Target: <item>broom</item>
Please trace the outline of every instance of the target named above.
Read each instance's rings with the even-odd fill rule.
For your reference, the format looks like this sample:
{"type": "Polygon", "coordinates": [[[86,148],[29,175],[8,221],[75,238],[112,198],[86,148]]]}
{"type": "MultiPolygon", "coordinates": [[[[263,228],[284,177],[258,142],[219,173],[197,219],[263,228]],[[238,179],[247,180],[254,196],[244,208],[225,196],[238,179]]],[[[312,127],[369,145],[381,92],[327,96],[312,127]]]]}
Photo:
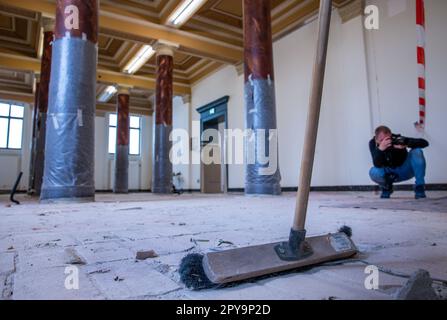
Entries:
{"type": "Polygon", "coordinates": [[[309,108],[298,193],[297,195],[294,222],[287,242],[266,244],[223,251],[207,253],[203,255],[195,253],[185,256],[181,261],[179,271],[181,281],[189,288],[197,290],[216,287],[253,278],[280,273],[286,271],[350,257],[356,254],[357,250],[350,238],[352,232],[349,227],[342,228],[338,233],[306,238],[305,224],[315,152],[324,80],[332,5],[332,0],[322,0],[320,3],[318,41],[309,108]]]}

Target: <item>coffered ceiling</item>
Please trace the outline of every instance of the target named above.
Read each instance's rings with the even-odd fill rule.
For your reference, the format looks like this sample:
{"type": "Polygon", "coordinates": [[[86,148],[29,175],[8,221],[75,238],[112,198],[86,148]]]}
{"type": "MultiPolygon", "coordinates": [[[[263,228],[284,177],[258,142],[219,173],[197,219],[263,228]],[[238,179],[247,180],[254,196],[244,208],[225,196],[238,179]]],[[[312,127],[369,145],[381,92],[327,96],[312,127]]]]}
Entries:
{"type": "MultiPolygon", "coordinates": [[[[101,0],[98,72],[98,88],[111,84],[132,86],[135,104],[142,103],[146,104],[153,93],[155,86],[156,61],[154,56],[133,76],[123,74],[123,68],[135,55],[144,44],[154,45],[159,39],[179,44],[174,59],[174,90],[176,95],[189,95],[191,86],[213,72],[225,65],[240,65],[243,55],[242,0],[207,0],[201,8],[178,29],[172,27],[166,22],[169,16],[184,0],[101,0]]],[[[24,90],[32,91],[32,80],[33,72],[39,73],[42,32],[42,19],[54,19],[55,0],[0,0],[0,92],[10,91],[19,93],[24,90]]],[[[318,10],[319,0],[272,0],[272,26],[275,40],[301,26],[310,18],[315,16],[318,10]]],[[[343,6],[356,0],[334,0],[334,6],[343,6]]]]}

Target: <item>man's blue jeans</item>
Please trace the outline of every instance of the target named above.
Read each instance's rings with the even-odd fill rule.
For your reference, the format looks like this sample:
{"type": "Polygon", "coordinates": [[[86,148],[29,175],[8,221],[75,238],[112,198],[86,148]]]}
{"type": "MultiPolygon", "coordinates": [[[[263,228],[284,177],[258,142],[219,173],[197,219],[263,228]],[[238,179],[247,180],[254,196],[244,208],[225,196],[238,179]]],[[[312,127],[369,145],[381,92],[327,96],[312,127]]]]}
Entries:
{"type": "Polygon", "coordinates": [[[397,180],[394,182],[401,182],[409,180],[415,177],[416,181],[416,185],[425,185],[426,161],[422,149],[412,149],[409,153],[407,158],[403,165],[399,167],[395,168],[381,168],[373,167],[370,171],[370,175],[371,179],[382,187],[386,187],[386,182],[385,175],[391,173],[397,175],[397,180]]]}

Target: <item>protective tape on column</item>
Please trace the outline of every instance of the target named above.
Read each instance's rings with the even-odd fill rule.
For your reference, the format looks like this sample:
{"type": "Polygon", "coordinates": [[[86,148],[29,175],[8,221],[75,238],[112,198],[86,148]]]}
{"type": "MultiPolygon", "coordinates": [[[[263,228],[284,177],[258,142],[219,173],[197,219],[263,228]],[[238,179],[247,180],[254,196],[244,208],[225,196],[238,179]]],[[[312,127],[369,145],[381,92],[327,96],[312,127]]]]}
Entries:
{"type": "Polygon", "coordinates": [[[94,135],[96,88],[96,77],[97,47],[93,43],[76,38],[63,38],[55,41],[53,46],[52,70],[50,83],[49,106],[47,124],[45,168],[41,196],[42,200],[65,198],[93,198],[95,193],[94,180],[94,135]]]}
{"type": "Polygon", "coordinates": [[[246,138],[246,171],[245,194],[258,194],[277,195],[281,193],[281,188],[280,184],[281,178],[279,167],[275,102],[275,90],[273,80],[251,79],[245,85],[246,128],[253,130],[253,135],[246,138]]]}
{"type": "Polygon", "coordinates": [[[128,179],[129,157],[129,145],[117,145],[116,149],[115,158],[115,169],[114,192],[116,193],[128,193],[128,179]]]}
{"type": "Polygon", "coordinates": [[[170,135],[172,131],[172,126],[168,126],[161,124],[155,126],[154,139],[153,166],[152,189],[152,193],[157,193],[168,194],[172,192],[172,174],[173,170],[171,162],[169,156],[172,145],[172,143],[169,139],[170,135]]]}

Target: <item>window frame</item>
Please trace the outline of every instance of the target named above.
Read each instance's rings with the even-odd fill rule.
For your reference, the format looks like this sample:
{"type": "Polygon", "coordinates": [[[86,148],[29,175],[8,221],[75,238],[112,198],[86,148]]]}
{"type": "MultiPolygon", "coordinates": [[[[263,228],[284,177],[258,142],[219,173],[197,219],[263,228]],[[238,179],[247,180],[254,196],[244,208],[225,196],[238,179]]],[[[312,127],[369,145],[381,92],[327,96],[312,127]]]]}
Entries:
{"type": "MultiPolygon", "coordinates": [[[[142,116],[140,115],[133,114],[129,114],[129,146],[130,146],[130,142],[131,136],[130,134],[131,130],[138,130],[138,137],[139,147],[138,154],[131,154],[130,152],[130,148],[129,149],[129,154],[128,152],[129,157],[133,157],[136,158],[141,157],[141,143],[142,137],[141,132],[142,134],[142,116]],[[139,122],[139,127],[132,127],[130,123],[130,117],[134,117],[138,118],[139,122]]],[[[109,143],[110,141],[110,131],[111,127],[116,129],[116,134],[118,134],[117,128],[118,122],[118,114],[116,113],[109,113],[107,124],[108,140],[109,143]],[[111,125],[110,123],[110,119],[114,114],[117,118],[117,121],[115,125],[111,125]]],[[[107,150],[109,157],[113,157],[116,153],[116,147],[114,153],[109,152],[110,148],[110,145],[107,145],[107,150]]],[[[115,146],[116,144],[116,135],[115,137],[115,146]]]]}
{"type": "Polygon", "coordinates": [[[25,105],[21,103],[8,101],[0,100],[0,103],[9,105],[8,116],[6,116],[0,115],[0,119],[7,119],[6,141],[6,147],[0,147],[1,152],[2,151],[21,151],[23,148],[24,123],[25,119],[25,105]],[[21,120],[22,124],[22,129],[20,143],[20,148],[15,148],[9,147],[10,141],[10,127],[11,119],[16,120],[21,120]],[[24,116],[20,117],[11,116],[11,112],[12,106],[16,106],[24,108],[23,109],[23,115],[24,116]]]}

